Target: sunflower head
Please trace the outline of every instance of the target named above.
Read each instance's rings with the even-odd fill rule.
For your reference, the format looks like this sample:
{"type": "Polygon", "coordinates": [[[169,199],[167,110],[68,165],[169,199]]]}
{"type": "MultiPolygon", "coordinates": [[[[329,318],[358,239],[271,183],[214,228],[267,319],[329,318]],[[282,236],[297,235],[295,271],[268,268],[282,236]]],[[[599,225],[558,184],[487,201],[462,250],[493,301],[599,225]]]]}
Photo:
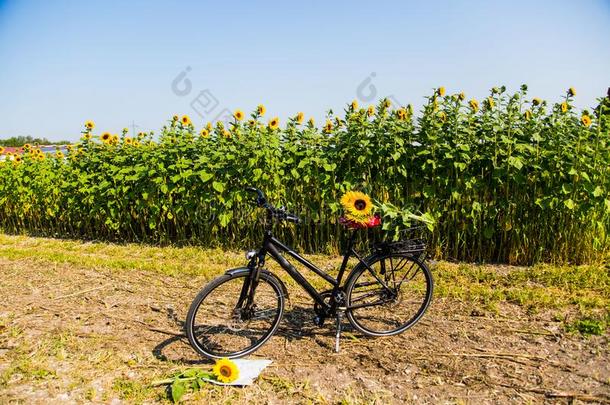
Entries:
{"type": "Polygon", "coordinates": [[[389,99],[385,98],[383,102],[383,107],[387,109],[391,107],[391,103],[389,99]]]}
{"type": "Polygon", "coordinates": [[[345,213],[346,219],[363,224],[368,220],[373,208],[371,200],[369,196],[361,192],[355,191],[348,191],[342,196],[340,201],[345,213]]]}
{"type": "Polygon", "coordinates": [[[177,115],[173,115],[172,120],[173,121],[175,122],[179,120],[179,116],[177,115]]]}
{"type": "Polygon", "coordinates": [[[532,103],[535,106],[537,106],[541,104],[542,102],[543,101],[539,98],[533,98],[532,103]]]}
{"type": "Polygon", "coordinates": [[[469,104],[471,108],[474,112],[478,111],[479,105],[477,100],[475,99],[471,99],[469,102],[469,104]]]}
{"type": "Polygon", "coordinates": [[[405,108],[401,108],[396,111],[397,118],[401,120],[405,120],[407,117],[407,111],[405,108]]]}
{"type": "Polygon", "coordinates": [[[584,114],[583,116],[582,114],[581,120],[582,124],[586,127],[589,127],[592,123],[592,121],[589,115],[584,114]]]}
{"type": "Polygon", "coordinates": [[[206,138],[209,136],[209,131],[205,128],[200,131],[200,136],[206,138]]]}
{"type": "Polygon", "coordinates": [[[262,117],[263,116],[265,115],[266,109],[264,105],[261,104],[257,106],[257,114],[262,117]]]}
{"type": "Polygon", "coordinates": [[[301,125],[304,119],[304,114],[303,112],[299,112],[296,116],[296,122],[301,125]]]}
{"type": "Polygon", "coordinates": [[[461,101],[463,101],[465,98],[465,94],[464,92],[460,92],[458,95],[458,99],[461,101]]]}
{"type": "Polygon", "coordinates": [[[565,113],[568,111],[568,106],[567,102],[562,102],[561,105],[561,110],[564,114],[565,113]]]}
{"type": "Polygon", "coordinates": [[[574,87],[570,87],[568,90],[568,96],[573,97],[576,95],[576,91],[574,87]]]}
{"type": "Polygon", "coordinates": [[[234,113],[234,118],[238,121],[242,121],[244,118],[244,112],[240,110],[236,110],[234,113]]]}
{"type": "Polygon", "coordinates": [[[222,133],[225,138],[231,138],[231,134],[229,130],[224,129],[222,133]]]}
{"type": "Polygon", "coordinates": [[[127,128],[123,128],[122,132],[124,135],[128,133],[129,131],[129,129],[127,128]]]}
{"type": "Polygon", "coordinates": [[[181,119],[181,123],[185,126],[191,124],[191,120],[189,116],[187,115],[183,115],[181,119]]]}
{"type": "Polygon", "coordinates": [[[0,146],[0,155],[4,153],[5,149],[4,148],[0,146]]]}
{"type": "Polygon", "coordinates": [[[487,103],[490,109],[493,109],[495,105],[495,102],[493,98],[492,97],[488,97],[487,99],[487,103]]]}
{"type": "Polygon", "coordinates": [[[217,360],[212,370],[218,381],[225,383],[231,383],[239,378],[239,370],[236,364],[232,361],[228,359],[224,358],[223,359],[217,360]]]}
{"type": "Polygon", "coordinates": [[[132,145],[133,143],[133,139],[130,137],[125,137],[124,139],[124,143],[127,145],[132,145]]]}
{"type": "Polygon", "coordinates": [[[315,121],[313,117],[311,117],[308,121],[309,126],[313,127],[315,125],[315,121]]]}
{"type": "Polygon", "coordinates": [[[209,132],[211,132],[213,130],[213,126],[211,122],[207,122],[207,125],[206,123],[205,129],[209,132]]]}
{"type": "Polygon", "coordinates": [[[367,114],[370,118],[371,117],[375,114],[375,107],[372,105],[367,108],[367,114]]]}
{"type": "Polygon", "coordinates": [[[23,160],[22,159],[20,155],[15,155],[13,159],[14,162],[19,163],[23,160]]]}
{"type": "Polygon", "coordinates": [[[529,121],[532,117],[532,113],[529,109],[525,111],[524,116],[527,121],[529,121]]]}
{"type": "Polygon", "coordinates": [[[268,125],[270,129],[274,130],[278,128],[279,126],[279,118],[277,117],[275,117],[270,120],[268,125]]]}
{"type": "Polygon", "coordinates": [[[112,136],[109,132],[105,132],[101,135],[100,139],[105,142],[108,142],[112,137],[112,136]]]}
{"type": "Polygon", "coordinates": [[[331,132],[333,128],[333,124],[331,120],[329,119],[327,119],[326,124],[324,126],[324,132],[329,133],[331,132]]]}
{"type": "Polygon", "coordinates": [[[351,104],[351,108],[353,112],[354,111],[358,110],[359,105],[357,100],[353,100],[351,104]]]}
{"type": "Polygon", "coordinates": [[[85,122],[85,126],[86,130],[91,131],[95,126],[94,122],[90,120],[88,120],[85,122]]]}
{"type": "Polygon", "coordinates": [[[64,157],[64,156],[63,152],[59,151],[57,151],[55,155],[56,158],[59,159],[63,159],[64,157]]]}
{"type": "Polygon", "coordinates": [[[445,112],[442,111],[438,113],[438,117],[441,122],[446,122],[447,118],[447,116],[445,112]]]}
{"type": "Polygon", "coordinates": [[[445,88],[446,87],[442,86],[438,88],[438,94],[441,98],[442,97],[445,95],[445,88]]]}

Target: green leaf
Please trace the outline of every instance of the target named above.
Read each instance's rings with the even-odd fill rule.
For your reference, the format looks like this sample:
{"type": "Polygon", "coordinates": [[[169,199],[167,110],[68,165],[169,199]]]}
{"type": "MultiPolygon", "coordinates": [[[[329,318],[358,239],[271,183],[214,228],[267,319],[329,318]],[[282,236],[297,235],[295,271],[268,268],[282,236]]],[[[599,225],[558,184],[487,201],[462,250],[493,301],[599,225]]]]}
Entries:
{"type": "Polygon", "coordinates": [[[575,206],[575,204],[573,200],[572,199],[568,199],[563,202],[566,207],[571,210],[574,210],[575,206]]]}
{"type": "Polygon", "coordinates": [[[204,171],[200,171],[199,174],[199,176],[202,182],[205,183],[210,180],[213,176],[213,174],[204,171]]]}
{"type": "Polygon", "coordinates": [[[223,183],[218,182],[214,181],[212,184],[213,188],[219,193],[221,193],[224,191],[225,187],[223,183]]]}
{"type": "Polygon", "coordinates": [[[182,397],[185,393],[186,391],[186,387],[183,381],[177,380],[172,383],[171,388],[171,393],[172,399],[174,403],[179,402],[182,397]]]}

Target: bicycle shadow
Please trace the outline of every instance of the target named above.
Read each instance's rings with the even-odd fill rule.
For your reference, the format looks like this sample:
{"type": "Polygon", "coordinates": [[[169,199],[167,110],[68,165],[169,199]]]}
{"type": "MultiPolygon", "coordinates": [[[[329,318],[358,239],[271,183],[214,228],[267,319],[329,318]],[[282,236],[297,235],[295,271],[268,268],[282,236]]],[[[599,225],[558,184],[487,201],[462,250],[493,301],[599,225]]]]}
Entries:
{"type": "MultiPolygon", "coordinates": [[[[292,342],[307,339],[312,340],[321,347],[330,350],[334,348],[334,339],[336,331],[335,318],[327,319],[323,326],[318,326],[313,323],[314,314],[313,307],[293,306],[284,312],[283,318],[274,336],[282,338],[288,342],[292,342]]],[[[160,361],[193,365],[214,363],[212,360],[198,357],[191,347],[184,331],[179,335],[173,335],[156,345],[152,351],[153,356],[160,361]]],[[[186,323],[177,317],[173,310],[168,309],[167,314],[168,318],[183,331],[186,323]]],[[[342,325],[342,331],[350,333],[354,331],[344,318],[342,325]]]]}

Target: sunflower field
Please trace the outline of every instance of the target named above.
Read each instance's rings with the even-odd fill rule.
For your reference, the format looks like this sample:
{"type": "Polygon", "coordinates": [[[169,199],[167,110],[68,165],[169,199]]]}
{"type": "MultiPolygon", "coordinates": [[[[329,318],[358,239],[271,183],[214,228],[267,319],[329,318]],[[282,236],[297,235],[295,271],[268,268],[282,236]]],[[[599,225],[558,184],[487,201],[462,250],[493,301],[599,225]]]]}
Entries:
{"type": "Polygon", "coordinates": [[[343,231],[339,223],[341,194],[349,190],[365,191],[375,199],[391,227],[403,225],[411,216],[399,216],[402,208],[437,221],[428,239],[437,257],[459,260],[516,263],[555,261],[585,262],[599,259],[610,251],[610,131],[608,123],[609,98],[603,98],[592,111],[579,111],[572,105],[576,90],[570,89],[556,104],[527,96],[526,85],[511,95],[504,87],[492,89],[486,100],[467,100],[464,94],[446,94],[443,87],[434,90],[417,115],[411,106],[392,106],[387,98],[372,106],[347,105],[344,114],[329,112],[327,121],[319,127],[299,113],[285,122],[267,115],[262,105],[249,115],[236,110],[232,125],[215,124],[197,128],[187,116],[171,118],[158,134],[142,133],[130,138],[126,129],[120,134],[96,133],[94,122],[87,121],[81,140],[68,148],[68,153],[44,154],[34,145],[26,145],[24,154],[0,161],[0,227],[4,232],[154,243],[184,243],[229,247],[251,247],[260,240],[261,230],[254,224],[259,214],[242,188],[249,184],[265,191],[270,201],[305,216],[305,224],[281,227],[280,236],[305,251],[337,251],[343,231]]]}

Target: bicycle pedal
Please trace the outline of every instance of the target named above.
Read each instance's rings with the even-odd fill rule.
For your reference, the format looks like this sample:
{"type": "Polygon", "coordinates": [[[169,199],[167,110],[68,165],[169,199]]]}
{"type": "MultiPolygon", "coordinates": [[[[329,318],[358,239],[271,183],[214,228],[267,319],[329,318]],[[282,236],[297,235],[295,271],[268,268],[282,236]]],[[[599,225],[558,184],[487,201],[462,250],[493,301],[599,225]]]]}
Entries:
{"type": "Polygon", "coordinates": [[[325,319],[325,318],[319,316],[315,316],[313,319],[313,323],[317,326],[320,327],[324,325],[325,319]]]}

